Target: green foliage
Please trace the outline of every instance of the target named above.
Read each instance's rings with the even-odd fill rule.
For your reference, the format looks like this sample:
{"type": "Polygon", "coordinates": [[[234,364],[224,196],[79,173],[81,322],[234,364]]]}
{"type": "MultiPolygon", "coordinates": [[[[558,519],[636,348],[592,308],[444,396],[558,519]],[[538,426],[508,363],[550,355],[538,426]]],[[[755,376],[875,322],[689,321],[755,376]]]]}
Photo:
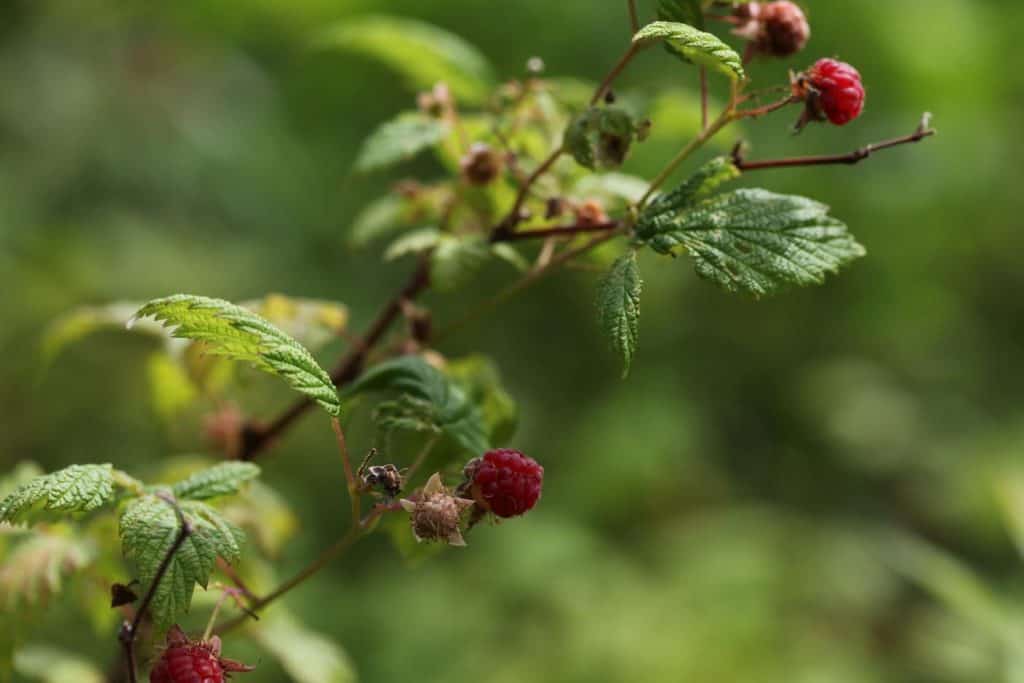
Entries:
{"type": "Polygon", "coordinates": [[[440,120],[419,112],[403,112],[393,119],[381,125],[366,139],[359,153],[354,167],[357,172],[368,173],[384,169],[400,162],[410,160],[418,154],[441,142],[448,133],[448,126],[440,120]]]}
{"type": "Polygon", "coordinates": [[[598,285],[597,302],[600,324],[614,350],[622,356],[624,368],[623,377],[628,375],[632,359],[637,347],[639,335],[640,301],[643,284],[640,275],[636,252],[632,250],[618,259],[598,285]]]}
{"type": "Polygon", "coordinates": [[[703,30],[705,22],[704,17],[704,11],[701,0],[658,0],[658,18],[665,21],[687,24],[703,30]]]}
{"type": "Polygon", "coordinates": [[[42,683],[103,683],[108,680],[100,669],[83,657],[49,645],[29,644],[19,648],[15,654],[14,666],[17,673],[31,680],[36,680],[42,683]]]}
{"type": "Polygon", "coordinates": [[[348,307],[337,301],[289,296],[278,293],[271,293],[260,299],[242,302],[241,306],[263,317],[307,348],[313,350],[318,349],[339,336],[346,330],[349,318],[348,307]]]}
{"type": "MultiPolygon", "coordinates": [[[[212,507],[197,501],[183,501],[178,504],[193,531],[171,558],[166,574],[155,590],[150,609],[155,623],[163,630],[189,610],[196,584],[206,588],[218,556],[230,563],[239,560],[244,533],[212,507]]],[[[140,582],[147,588],[152,584],[160,566],[180,534],[181,526],[174,507],[156,494],[146,494],[129,502],[120,516],[119,531],[125,557],[134,562],[138,569],[140,582]]]]}
{"type": "MultiPolygon", "coordinates": [[[[479,455],[490,448],[486,428],[480,411],[461,388],[419,356],[406,356],[379,364],[371,368],[356,382],[347,389],[346,395],[351,396],[361,393],[387,391],[409,396],[412,400],[406,399],[405,406],[415,406],[418,411],[412,415],[418,420],[428,419],[467,452],[479,455]],[[426,418],[423,413],[427,407],[430,411],[426,418]]],[[[388,415],[394,417],[394,410],[389,408],[388,415]]]]}
{"type": "Polygon", "coordinates": [[[348,241],[353,247],[359,248],[365,246],[374,240],[392,233],[404,227],[405,219],[405,203],[402,198],[394,195],[387,195],[371,202],[355,217],[349,230],[348,241]]]}
{"type": "Polygon", "coordinates": [[[466,391],[472,403],[480,408],[492,445],[502,445],[510,440],[518,425],[519,411],[516,401],[505,388],[497,364],[490,358],[482,354],[473,354],[462,358],[450,360],[445,368],[445,373],[466,391]]]}
{"type": "Polygon", "coordinates": [[[177,498],[184,499],[203,500],[238,493],[244,484],[259,476],[261,470],[257,465],[247,462],[225,462],[199,472],[185,480],[177,483],[172,487],[173,495],[177,498]]]}
{"type": "Polygon", "coordinates": [[[357,680],[356,673],[347,654],[340,645],[304,625],[290,613],[279,607],[249,631],[256,641],[276,658],[295,683],[353,683],[357,680]]]}
{"type": "Polygon", "coordinates": [[[405,77],[410,86],[417,89],[426,89],[439,82],[446,82],[457,97],[468,102],[480,102],[488,95],[495,80],[492,68],[480,52],[461,38],[430,24],[409,19],[378,15],[347,19],[323,32],[316,42],[322,48],[341,49],[379,60],[405,77]]]}
{"type": "Polygon", "coordinates": [[[742,80],[745,76],[741,58],[736,52],[714,34],[708,33],[683,23],[664,21],[657,21],[644,26],[633,38],[634,43],[648,43],[662,40],[670,50],[686,60],[708,68],[724,75],[733,80],[742,80]]]}
{"type": "MultiPolygon", "coordinates": [[[[75,309],[57,319],[50,324],[42,338],[42,358],[45,363],[51,363],[63,349],[89,335],[102,330],[123,330],[140,304],[132,302],[114,302],[101,306],[88,306],[75,309]]],[[[133,326],[133,331],[149,335],[164,340],[168,339],[166,332],[157,324],[150,322],[133,326]]]]}
{"type": "Polygon", "coordinates": [[[616,201],[620,203],[637,203],[645,193],[649,185],[648,181],[636,176],[614,172],[587,175],[580,179],[573,188],[572,195],[580,199],[596,198],[603,199],[610,206],[614,205],[616,201]]]}
{"type": "Polygon", "coordinates": [[[283,378],[296,390],[313,399],[330,414],[336,416],[340,411],[340,404],[335,387],[329,376],[302,345],[264,319],[243,308],[222,300],[186,295],[177,295],[149,302],[136,313],[135,318],[153,317],[167,326],[174,326],[173,336],[203,341],[210,352],[236,360],[248,361],[260,369],[283,378]]]}
{"type": "Polygon", "coordinates": [[[492,255],[492,247],[482,235],[464,236],[442,235],[431,254],[431,269],[432,285],[439,291],[452,291],[467,282],[487,261],[492,255]]]}
{"type": "Polygon", "coordinates": [[[15,539],[8,552],[0,552],[0,606],[11,611],[45,602],[48,598],[61,590],[64,577],[68,575],[73,576],[91,563],[97,550],[89,540],[73,535],[67,527],[54,525],[46,528],[34,529],[23,534],[24,538],[15,539]]]}
{"type": "Polygon", "coordinates": [[[15,522],[37,511],[47,511],[65,513],[84,513],[97,509],[113,497],[113,470],[110,464],[96,465],[73,465],[58,471],[35,478],[11,492],[0,504],[0,522],[15,522]]]}
{"type": "Polygon", "coordinates": [[[745,189],[705,198],[714,188],[735,175],[735,169],[723,161],[715,161],[701,169],[695,177],[647,208],[636,225],[636,236],[659,253],[673,254],[682,247],[694,257],[698,274],[731,291],[745,291],[758,296],[774,293],[785,284],[806,285],[822,283],[827,273],[836,271],[865,253],[842,222],[828,215],[828,207],[807,198],[781,195],[758,189],[745,189]]]}
{"type": "Polygon", "coordinates": [[[637,133],[637,128],[630,114],[622,109],[612,107],[608,108],[590,107],[576,117],[570,122],[565,134],[565,147],[577,162],[587,168],[616,168],[622,165],[628,155],[637,133]]]}

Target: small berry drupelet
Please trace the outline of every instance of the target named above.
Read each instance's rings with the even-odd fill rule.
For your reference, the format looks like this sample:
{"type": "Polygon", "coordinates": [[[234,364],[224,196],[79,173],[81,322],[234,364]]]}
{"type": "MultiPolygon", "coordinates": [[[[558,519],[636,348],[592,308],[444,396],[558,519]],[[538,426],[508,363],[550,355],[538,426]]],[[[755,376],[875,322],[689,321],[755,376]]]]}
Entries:
{"type": "Polygon", "coordinates": [[[215,636],[208,641],[191,641],[178,626],[173,626],[167,634],[167,644],[160,658],[152,668],[149,679],[151,683],[223,683],[234,672],[247,672],[254,668],[220,657],[221,646],[220,639],[215,636]]]}
{"type": "Polygon", "coordinates": [[[482,458],[472,461],[467,467],[467,476],[471,482],[471,489],[474,499],[478,505],[500,517],[505,518],[521,515],[532,509],[540,497],[543,481],[544,468],[534,460],[518,451],[506,449],[488,451],[482,458]]]}
{"type": "Polygon", "coordinates": [[[842,126],[856,119],[862,112],[865,99],[865,92],[859,72],[851,65],[837,60],[825,58],[817,61],[813,66],[795,80],[793,86],[794,96],[805,100],[807,104],[806,120],[827,120],[836,125],[842,126]]]}

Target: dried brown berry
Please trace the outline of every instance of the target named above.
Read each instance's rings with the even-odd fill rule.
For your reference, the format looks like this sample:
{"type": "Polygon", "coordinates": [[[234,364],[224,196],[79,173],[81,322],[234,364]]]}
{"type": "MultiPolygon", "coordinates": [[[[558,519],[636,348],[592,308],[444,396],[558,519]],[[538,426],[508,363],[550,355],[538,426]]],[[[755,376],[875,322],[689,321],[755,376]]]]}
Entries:
{"type": "Polygon", "coordinates": [[[481,186],[489,184],[495,180],[502,172],[504,165],[502,155],[484,143],[474,143],[460,162],[462,174],[470,184],[481,186]]]}
{"type": "Polygon", "coordinates": [[[475,503],[471,500],[460,498],[451,494],[443,484],[439,474],[435,473],[423,488],[415,497],[401,500],[401,505],[410,515],[410,520],[413,532],[418,541],[438,541],[455,546],[466,546],[461,530],[464,513],[475,503]]]}
{"type": "Polygon", "coordinates": [[[785,57],[795,54],[804,48],[810,37],[810,26],[802,9],[791,1],[761,3],[753,2],[739,5],[733,14],[739,21],[734,33],[750,41],[753,49],[756,53],[778,57],[785,57]]]}

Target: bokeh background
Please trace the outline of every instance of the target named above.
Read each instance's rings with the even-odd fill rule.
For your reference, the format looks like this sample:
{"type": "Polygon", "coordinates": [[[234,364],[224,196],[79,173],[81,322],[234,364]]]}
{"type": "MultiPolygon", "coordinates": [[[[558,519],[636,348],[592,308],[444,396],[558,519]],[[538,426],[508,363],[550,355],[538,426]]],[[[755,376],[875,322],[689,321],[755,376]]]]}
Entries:
{"type": "MultiPolygon", "coordinates": [[[[746,126],[754,157],[839,151],[912,130],[923,110],[934,112],[938,138],[888,152],[859,166],[784,171],[751,178],[756,184],[829,202],[868,248],[869,256],[826,285],[754,303],[700,281],[686,262],[646,258],[641,350],[630,378],[623,382],[594,322],[592,273],[562,272],[443,344],[446,355],[482,350],[494,356],[522,412],[516,446],[542,460],[548,470],[543,504],[527,518],[474,533],[471,547],[408,566],[380,535],[284,601],[296,618],[343,648],[362,681],[743,681],[747,682],[1024,681],[1024,361],[1024,288],[1021,175],[1024,80],[1019,44],[1024,5],[1009,1],[808,2],[814,34],[807,54],[791,63],[758,63],[754,75],[770,84],[819,56],[836,55],[859,66],[868,87],[868,107],[860,122],[840,130],[817,126],[794,138],[786,114],[746,126]]],[[[345,243],[352,216],[399,177],[437,173],[428,159],[389,175],[354,180],[348,173],[359,143],[377,123],[412,105],[415,93],[370,59],[308,50],[312,33],[356,15],[382,12],[427,20],[475,43],[503,77],[522,75],[527,58],[542,56],[550,74],[597,80],[620,54],[628,33],[624,2],[521,0],[500,5],[476,0],[182,0],[171,3],[11,0],[0,11],[0,471],[28,459],[49,470],[75,462],[108,462],[139,475],[159,470],[165,457],[200,448],[195,422],[168,428],[152,408],[143,367],[150,343],[118,332],[98,334],[67,350],[41,376],[39,343],[49,322],[77,306],[189,291],[241,301],[271,292],[344,301],[360,328],[406,274],[409,262],[382,264],[375,249],[353,251],[345,243]]],[[[264,477],[293,507],[301,526],[279,561],[281,573],[300,567],[344,528],[346,503],[329,429],[310,418],[264,461],[264,477]]],[[[103,640],[74,609],[57,601],[33,618],[28,641],[56,644],[110,669],[117,655],[113,626],[103,640]]],[[[651,50],[622,79],[620,90],[648,96],[695,87],[694,72],[651,50]]],[[[228,650],[261,665],[246,681],[289,680],[265,649],[239,638],[228,650]]],[[[279,385],[260,384],[241,400],[253,413],[269,415],[290,398],[279,385]]],[[[456,316],[464,299],[428,296],[440,321],[456,316]]],[[[628,169],[652,175],[660,158],[647,148],[628,169]]],[[[478,279],[479,290],[495,290],[508,270],[478,279]]]]}

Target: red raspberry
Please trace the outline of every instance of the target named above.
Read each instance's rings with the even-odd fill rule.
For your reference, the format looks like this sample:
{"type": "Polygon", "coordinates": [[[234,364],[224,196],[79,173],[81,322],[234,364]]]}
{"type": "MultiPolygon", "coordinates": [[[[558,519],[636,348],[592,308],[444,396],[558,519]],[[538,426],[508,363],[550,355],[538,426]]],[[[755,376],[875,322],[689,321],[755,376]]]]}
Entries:
{"type": "Polygon", "coordinates": [[[854,120],[861,114],[866,96],[859,72],[850,64],[826,58],[818,61],[806,72],[805,77],[807,82],[813,90],[807,97],[808,106],[815,118],[826,118],[835,125],[844,125],[854,120]]]}
{"type": "Polygon", "coordinates": [[[220,657],[220,638],[214,637],[207,642],[201,641],[192,641],[175,625],[167,634],[167,646],[158,662],[154,665],[150,673],[150,683],[223,683],[230,673],[250,671],[252,668],[220,657]]]}
{"type": "Polygon", "coordinates": [[[540,497],[542,488],[544,469],[534,460],[517,451],[508,449],[498,449],[487,453],[472,465],[471,477],[473,497],[479,505],[500,517],[506,518],[521,515],[533,508],[540,497]]]}

